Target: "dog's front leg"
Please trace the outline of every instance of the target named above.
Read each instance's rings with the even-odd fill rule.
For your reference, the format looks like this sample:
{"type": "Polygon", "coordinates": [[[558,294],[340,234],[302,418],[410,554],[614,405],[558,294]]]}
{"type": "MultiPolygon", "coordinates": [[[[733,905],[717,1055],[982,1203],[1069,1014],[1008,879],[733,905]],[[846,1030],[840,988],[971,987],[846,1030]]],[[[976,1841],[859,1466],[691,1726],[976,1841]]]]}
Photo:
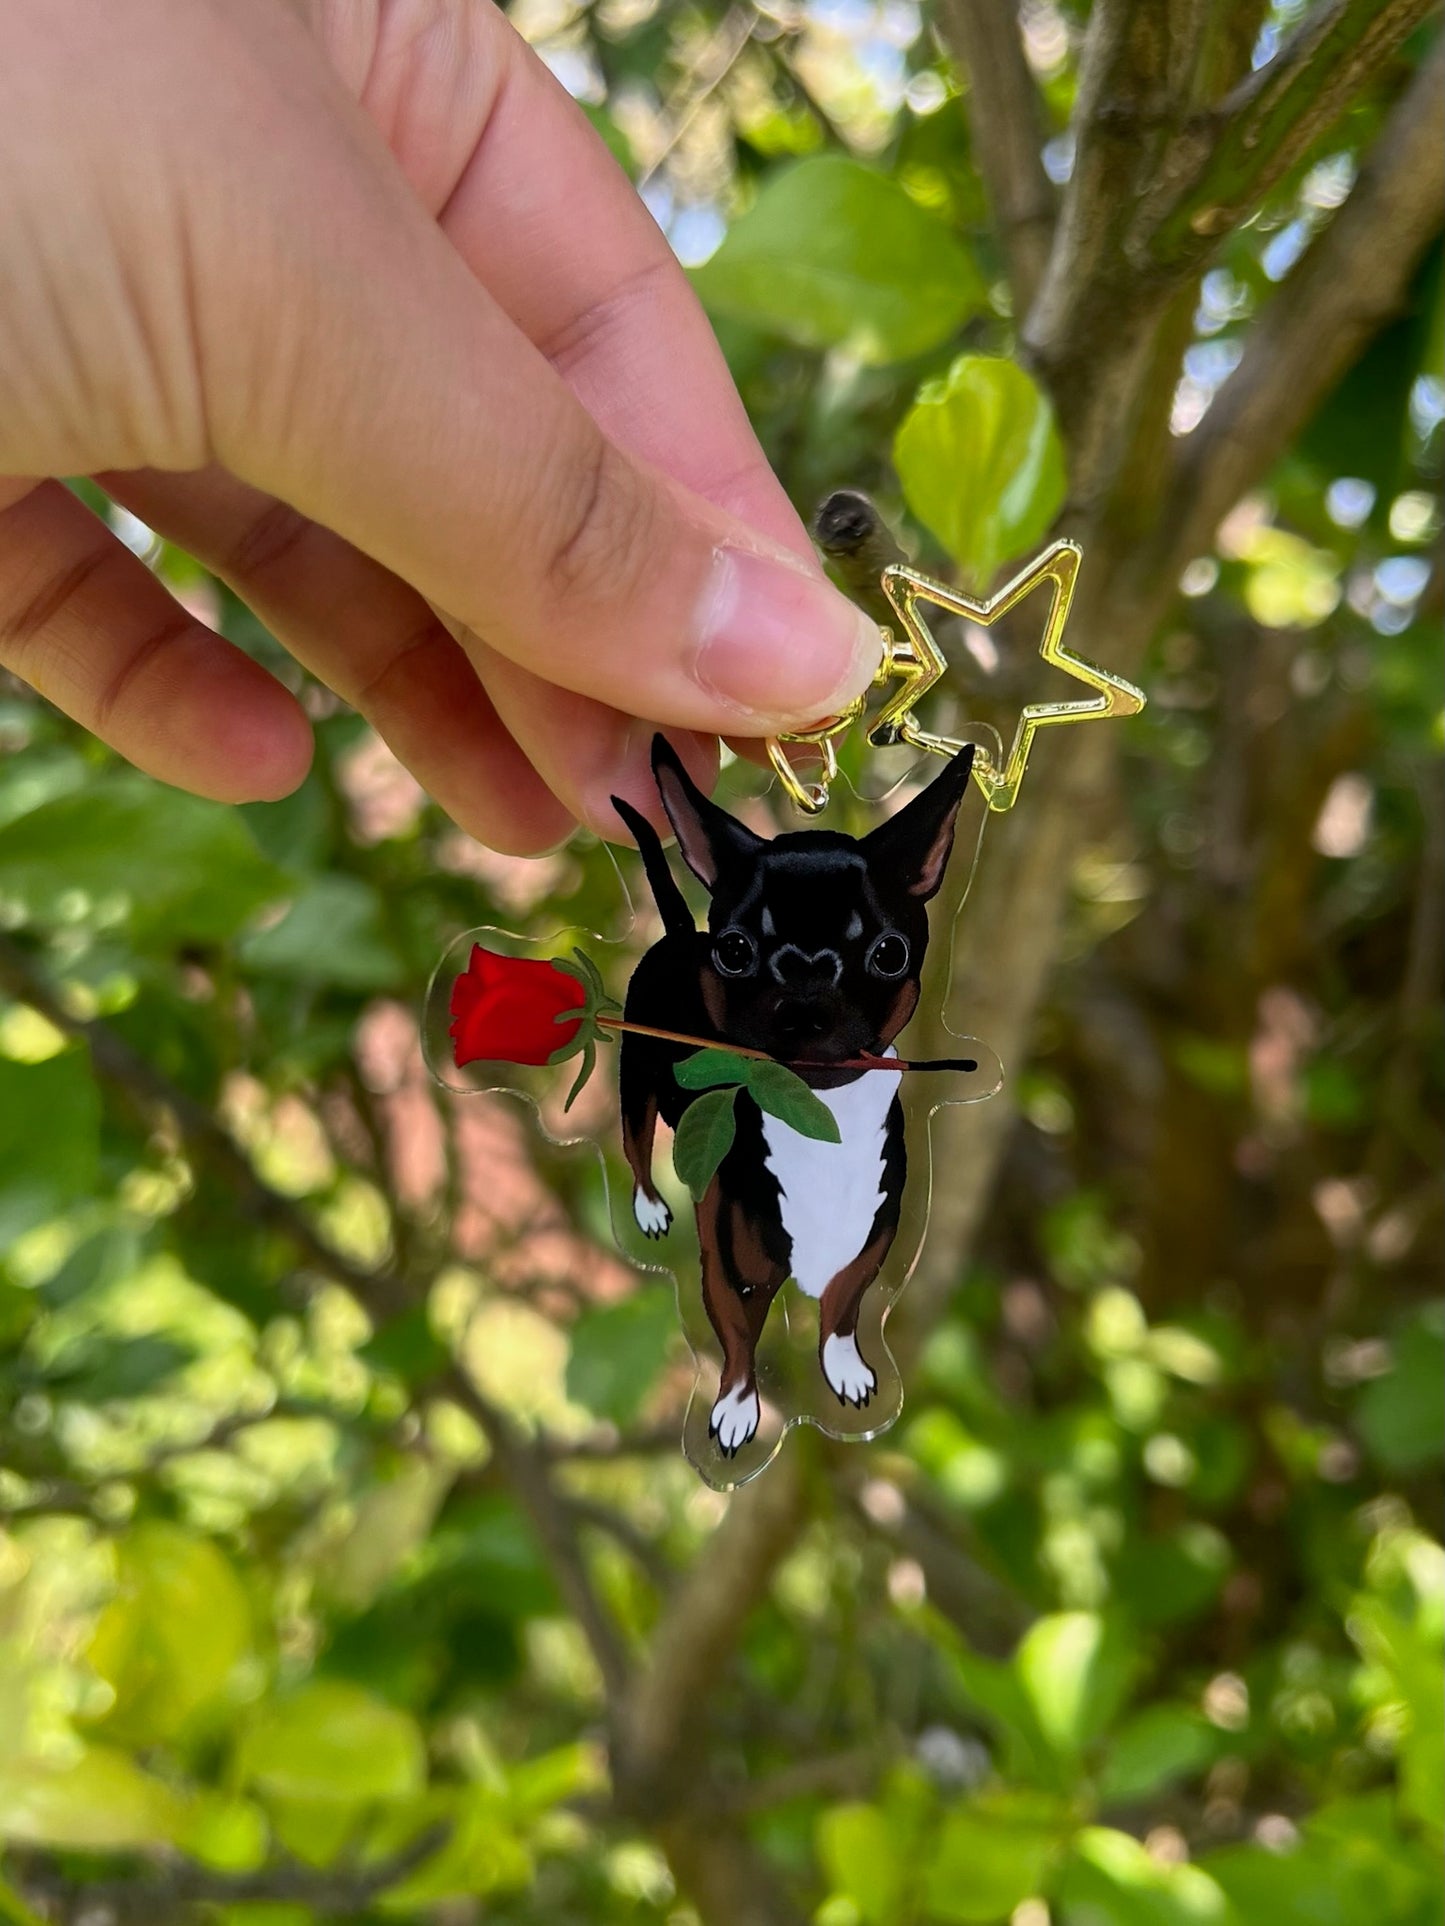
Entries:
{"type": "Polygon", "coordinates": [[[852,1261],[829,1282],[820,1301],[819,1355],[824,1378],[841,1403],[864,1407],[877,1387],[877,1375],[859,1350],[856,1333],[860,1309],[865,1292],[878,1276],[892,1243],[896,1226],[887,1223],[852,1261]]]}

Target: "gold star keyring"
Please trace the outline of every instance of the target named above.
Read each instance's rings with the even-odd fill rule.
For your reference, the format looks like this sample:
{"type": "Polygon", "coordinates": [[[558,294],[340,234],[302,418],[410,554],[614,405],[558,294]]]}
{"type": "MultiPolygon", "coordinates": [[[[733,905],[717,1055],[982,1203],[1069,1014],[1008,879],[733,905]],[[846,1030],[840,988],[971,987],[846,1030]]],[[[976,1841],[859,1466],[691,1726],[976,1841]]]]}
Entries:
{"type": "MultiPolygon", "coordinates": [[[[924,729],[915,712],[918,703],[946,673],[948,665],[918,608],[924,602],[988,628],[1044,584],[1051,593],[1039,650],[1040,658],[1096,692],[1089,698],[1028,704],[1023,710],[1002,771],[982,747],[976,749],[972,773],[991,810],[1002,813],[1013,806],[1021,788],[1035,736],[1040,728],[1135,715],[1145,706],[1145,696],[1135,685],[1064,648],[1063,637],[1083,552],[1075,542],[1057,541],[985,602],[970,598],[899,563],[885,567],[880,578],[884,595],[898,619],[901,635],[882,629],[883,656],[874,686],[899,682],[867,730],[867,741],[877,747],[903,742],[941,756],[953,756],[965,743],[924,729]]],[[[836,742],[865,711],[862,697],[845,712],[813,728],[768,741],[770,759],[791,798],[809,814],[825,807],[829,784],[836,773],[836,742]],[[783,741],[811,744],[822,758],[821,780],[806,783],[782,751],[783,741]]]]}
{"type": "Polygon", "coordinates": [[[1134,715],[1145,706],[1145,695],[1131,683],[1064,648],[1063,637],[1081,560],[1081,549],[1073,541],[1057,541],[986,602],[969,598],[902,565],[889,566],[882,574],[882,587],[903,631],[903,646],[894,641],[889,651],[905,682],[884,706],[869,731],[869,742],[883,744],[901,740],[941,755],[953,755],[963,743],[924,730],[914,714],[917,703],[946,672],[947,663],[920,613],[919,603],[927,603],[987,628],[997,622],[1043,584],[1049,588],[1049,601],[1039,653],[1044,662],[1063,671],[1096,692],[1089,698],[1032,703],[1024,707],[1002,771],[982,749],[976,754],[972,771],[992,811],[1005,812],[1017,801],[1037,731],[1041,728],[1134,715]]]}

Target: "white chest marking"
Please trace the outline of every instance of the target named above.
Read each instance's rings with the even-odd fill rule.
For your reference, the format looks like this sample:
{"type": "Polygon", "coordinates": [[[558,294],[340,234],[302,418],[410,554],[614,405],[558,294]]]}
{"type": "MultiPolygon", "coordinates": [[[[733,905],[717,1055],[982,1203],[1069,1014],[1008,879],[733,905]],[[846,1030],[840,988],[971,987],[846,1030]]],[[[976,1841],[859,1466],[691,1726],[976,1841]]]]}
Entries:
{"type": "Polygon", "coordinates": [[[890,1071],[869,1071],[839,1089],[816,1091],[839,1125],[840,1142],[835,1144],[805,1137],[780,1120],[764,1112],[765,1164],[779,1182],[782,1224],[791,1242],[791,1276],[810,1297],[821,1298],[829,1282],[864,1249],[883,1197],[885,1122],[899,1087],[896,1073],[890,1071]]]}

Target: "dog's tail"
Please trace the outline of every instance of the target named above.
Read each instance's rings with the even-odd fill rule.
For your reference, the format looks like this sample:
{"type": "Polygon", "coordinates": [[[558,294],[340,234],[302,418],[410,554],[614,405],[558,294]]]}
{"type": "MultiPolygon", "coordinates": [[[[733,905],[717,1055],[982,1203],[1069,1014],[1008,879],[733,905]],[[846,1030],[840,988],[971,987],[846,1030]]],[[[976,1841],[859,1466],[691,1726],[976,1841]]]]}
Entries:
{"type": "Polygon", "coordinates": [[[671,935],[696,933],[695,921],[669,867],[660,838],[650,822],[634,806],[614,795],[611,800],[617,813],[636,841],[647,879],[666,932],[671,935]]]}

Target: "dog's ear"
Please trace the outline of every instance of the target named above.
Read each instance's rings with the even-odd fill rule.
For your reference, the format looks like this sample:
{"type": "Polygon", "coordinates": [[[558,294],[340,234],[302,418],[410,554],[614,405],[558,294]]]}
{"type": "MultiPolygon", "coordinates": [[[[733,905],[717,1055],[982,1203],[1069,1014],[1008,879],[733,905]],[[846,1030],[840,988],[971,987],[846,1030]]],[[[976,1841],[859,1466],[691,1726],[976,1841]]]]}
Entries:
{"type": "Polygon", "coordinates": [[[938,777],[906,805],[862,840],[862,849],[870,867],[890,880],[900,882],[909,893],[928,901],[940,888],[953,843],[957,813],[967,789],[975,752],[974,745],[966,743],[938,777]]]}
{"type": "Polygon", "coordinates": [[[677,838],[679,850],[691,870],[711,893],[724,869],[752,863],[765,841],[704,795],[693,782],[670,743],[659,733],[653,737],[651,762],[663,805],[677,838]]]}

